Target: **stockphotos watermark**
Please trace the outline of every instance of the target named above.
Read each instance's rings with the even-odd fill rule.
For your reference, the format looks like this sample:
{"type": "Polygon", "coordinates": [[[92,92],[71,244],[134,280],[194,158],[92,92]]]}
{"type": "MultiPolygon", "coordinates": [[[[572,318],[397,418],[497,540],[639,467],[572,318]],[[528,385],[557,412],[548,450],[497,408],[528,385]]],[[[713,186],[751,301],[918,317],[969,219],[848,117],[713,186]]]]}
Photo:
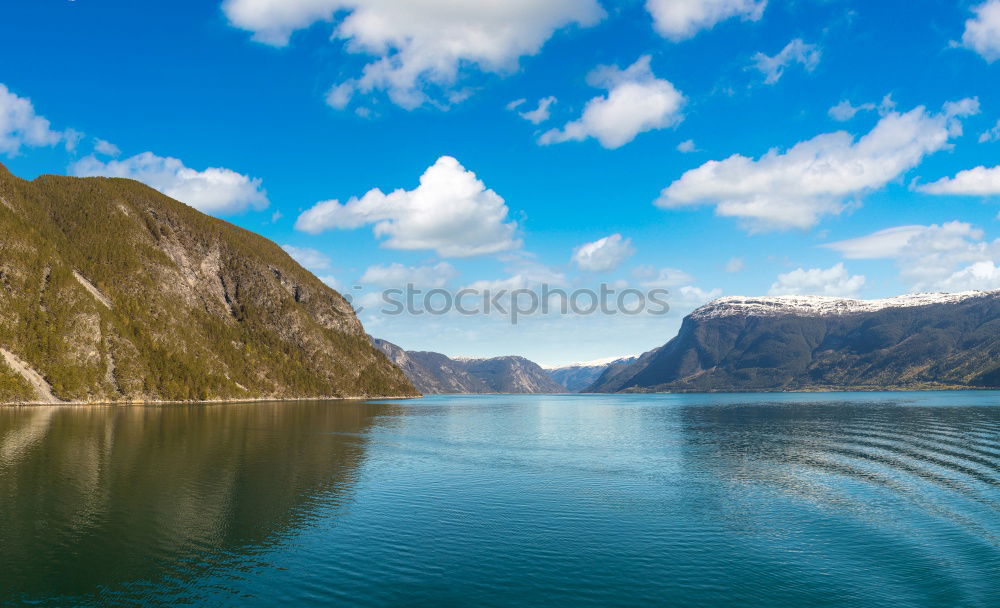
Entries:
{"type": "MultiPolygon", "coordinates": [[[[408,283],[404,288],[385,289],[380,294],[379,313],[387,316],[420,315],[439,316],[457,313],[464,316],[487,315],[500,315],[506,317],[512,325],[517,325],[521,318],[536,315],[560,314],[589,315],[595,314],[612,315],[666,315],[669,311],[668,290],[657,288],[646,290],[632,288],[616,289],[602,283],[597,289],[585,288],[568,290],[543,284],[536,289],[476,288],[464,288],[454,292],[443,288],[422,289],[408,283]]],[[[357,305],[354,312],[361,314],[367,307],[357,305]]],[[[354,304],[349,294],[344,294],[349,303],[354,304]]],[[[354,289],[364,289],[356,285],[354,289]]]]}

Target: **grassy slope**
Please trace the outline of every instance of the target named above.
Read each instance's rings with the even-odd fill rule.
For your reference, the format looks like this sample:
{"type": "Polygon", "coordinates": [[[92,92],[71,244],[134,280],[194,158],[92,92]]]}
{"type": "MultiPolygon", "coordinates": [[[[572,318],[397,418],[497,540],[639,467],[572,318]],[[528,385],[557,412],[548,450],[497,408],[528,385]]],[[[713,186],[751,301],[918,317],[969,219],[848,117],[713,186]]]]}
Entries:
{"type": "MultiPolygon", "coordinates": [[[[42,177],[32,182],[18,180],[0,166],[0,344],[44,375],[61,400],[164,400],[316,397],[413,394],[413,389],[401,372],[369,344],[361,326],[345,299],[295,263],[280,247],[262,237],[206,215],[138,183],[123,179],[42,177]],[[113,303],[110,309],[89,293],[73,275],[77,270],[113,303]]],[[[20,377],[0,364],[0,403],[30,398],[32,392],[20,377]]]]}

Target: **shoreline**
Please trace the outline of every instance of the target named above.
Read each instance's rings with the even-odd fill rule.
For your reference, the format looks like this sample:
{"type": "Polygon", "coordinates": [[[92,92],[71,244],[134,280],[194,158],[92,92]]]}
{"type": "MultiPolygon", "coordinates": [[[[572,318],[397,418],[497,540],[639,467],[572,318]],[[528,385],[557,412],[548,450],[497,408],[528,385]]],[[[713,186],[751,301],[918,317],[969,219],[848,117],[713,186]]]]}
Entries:
{"type": "Polygon", "coordinates": [[[109,406],[118,407],[164,405],[202,405],[252,403],[275,402],[287,403],[309,401],[360,401],[383,400],[405,400],[423,398],[423,394],[413,394],[415,395],[370,396],[305,397],[289,398],[249,398],[227,399],[191,400],[186,401],[180,400],[77,401],[61,401],[57,402],[35,401],[0,402],[0,407],[70,406],[109,406]]]}

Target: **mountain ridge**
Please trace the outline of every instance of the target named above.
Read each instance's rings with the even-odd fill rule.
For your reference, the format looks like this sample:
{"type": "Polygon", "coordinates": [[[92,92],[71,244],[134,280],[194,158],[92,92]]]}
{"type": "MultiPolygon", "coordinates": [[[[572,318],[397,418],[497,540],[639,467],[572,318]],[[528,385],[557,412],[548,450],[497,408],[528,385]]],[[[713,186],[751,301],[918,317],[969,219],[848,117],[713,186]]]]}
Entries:
{"type": "Polygon", "coordinates": [[[627,365],[637,360],[639,356],[629,356],[625,357],[610,357],[587,362],[575,363],[567,365],[543,368],[556,382],[564,386],[571,392],[578,392],[582,391],[591,385],[609,368],[627,365]]]}
{"type": "Polygon", "coordinates": [[[0,164],[0,346],[17,359],[0,359],[0,402],[141,402],[416,396],[416,391],[399,370],[369,344],[363,329],[347,300],[300,266],[277,245],[256,234],[204,214],[141,183],[125,179],[42,176],[30,182],[15,177],[0,164]],[[40,384],[25,369],[42,378],[52,395],[46,395],[40,384]]]}
{"type": "Polygon", "coordinates": [[[685,316],[678,335],[662,346],[645,353],[629,366],[608,369],[585,391],[592,392],[697,392],[730,391],[959,389],[1000,387],[1000,291],[978,291],[953,294],[918,294],[873,301],[797,296],[751,298],[731,297],[713,301],[685,316]]]}
{"type": "Polygon", "coordinates": [[[440,353],[425,351],[407,351],[391,342],[373,337],[372,342],[394,363],[399,366],[418,390],[425,394],[510,394],[533,393],[566,393],[566,388],[552,379],[539,365],[523,357],[513,355],[489,358],[474,358],[468,357],[452,358],[440,353]]]}

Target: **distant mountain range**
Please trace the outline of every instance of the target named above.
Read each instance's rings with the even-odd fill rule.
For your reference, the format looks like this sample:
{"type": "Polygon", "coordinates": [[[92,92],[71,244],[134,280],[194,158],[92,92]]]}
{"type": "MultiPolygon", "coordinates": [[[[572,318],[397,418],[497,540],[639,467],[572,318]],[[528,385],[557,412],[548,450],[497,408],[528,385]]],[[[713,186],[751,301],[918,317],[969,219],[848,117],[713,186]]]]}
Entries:
{"type": "Polygon", "coordinates": [[[510,356],[480,359],[462,358],[450,358],[440,353],[421,351],[407,351],[388,341],[372,338],[372,343],[394,363],[399,366],[417,389],[424,394],[524,393],[557,393],[566,392],[566,388],[554,380],[539,365],[522,357],[510,356]]]}
{"type": "Polygon", "coordinates": [[[0,167],[0,402],[131,401],[407,396],[416,393],[403,373],[372,347],[351,306],[341,296],[295,262],[285,251],[265,238],[203,214],[140,183],[122,179],[42,176],[31,182],[19,179],[0,167]]]}
{"type": "Polygon", "coordinates": [[[563,366],[544,368],[550,377],[570,392],[580,392],[592,385],[608,368],[624,366],[634,362],[638,357],[633,355],[632,357],[614,358],[571,364],[563,366]]]}
{"type": "Polygon", "coordinates": [[[869,301],[824,297],[723,297],[696,310],[685,318],[677,336],[661,347],[648,352],[629,365],[608,367],[586,392],[849,390],[939,389],[1000,387],[1000,291],[976,291],[956,294],[923,294],[869,301]]]}

